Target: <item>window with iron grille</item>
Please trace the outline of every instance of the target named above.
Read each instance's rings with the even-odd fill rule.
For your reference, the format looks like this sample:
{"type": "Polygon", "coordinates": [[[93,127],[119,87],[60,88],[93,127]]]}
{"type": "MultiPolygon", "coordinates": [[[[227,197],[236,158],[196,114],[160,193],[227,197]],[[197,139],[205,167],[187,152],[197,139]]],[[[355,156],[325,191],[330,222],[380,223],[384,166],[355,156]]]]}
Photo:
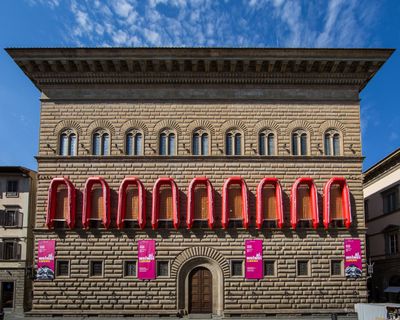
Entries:
{"type": "Polygon", "coordinates": [[[265,260],[264,263],[264,276],[275,276],[275,261],[273,260],[265,260]]]}
{"type": "Polygon", "coordinates": [[[169,275],[169,262],[167,261],[157,261],[157,276],[161,276],[166,277],[169,275]]]}
{"type": "Polygon", "coordinates": [[[239,260],[235,260],[237,261],[231,261],[231,275],[234,276],[243,276],[243,261],[239,260]]]}
{"type": "Polygon", "coordinates": [[[10,240],[12,239],[5,239],[0,244],[0,260],[17,260],[21,259],[21,246],[16,239],[10,240]]]}
{"type": "Polygon", "coordinates": [[[342,261],[340,260],[332,260],[331,263],[331,275],[334,276],[341,276],[342,274],[342,261]]]}
{"type": "Polygon", "coordinates": [[[103,275],[103,261],[91,261],[90,264],[90,276],[93,277],[102,277],[103,275]]]}
{"type": "Polygon", "coordinates": [[[69,261],[67,260],[57,260],[56,265],[56,276],[60,276],[67,277],[69,276],[69,261]]]}
{"type": "Polygon", "coordinates": [[[309,261],[307,260],[300,260],[298,261],[297,262],[297,275],[300,276],[309,276],[309,261]]]}
{"type": "Polygon", "coordinates": [[[136,261],[125,261],[124,264],[124,276],[127,277],[132,277],[136,276],[136,261]]]}
{"type": "Polygon", "coordinates": [[[7,180],[7,184],[6,195],[8,197],[17,197],[18,195],[18,181],[16,180],[9,180],[8,182],[7,180]]]}

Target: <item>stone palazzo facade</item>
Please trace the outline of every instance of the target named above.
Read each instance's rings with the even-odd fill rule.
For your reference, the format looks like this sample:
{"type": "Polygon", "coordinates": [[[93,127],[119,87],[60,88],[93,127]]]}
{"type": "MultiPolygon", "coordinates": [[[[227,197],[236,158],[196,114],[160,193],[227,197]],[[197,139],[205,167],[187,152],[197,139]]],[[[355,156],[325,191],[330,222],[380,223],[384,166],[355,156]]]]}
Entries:
{"type": "Polygon", "coordinates": [[[56,240],[55,279],[34,282],[32,314],[48,315],[65,314],[170,315],[197,313],[209,313],[217,316],[290,314],[351,313],[355,303],[367,301],[365,265],[365,223],[363,207],[359,93],[391,54],[393,50],[381,49],[122,48],[33,48],[29,49],[7,49],[8,53],[42,93],[36,219],[34,231],[36,254],[38,240],[56,240]],[[138,279],[138,240],[156,240],[156,278],[151,281],[138,279]],[[363,272],[359,279],[347,279],[344,272],[344,242],[346,238],[360,239],[362,248],[363,272]],[[245,275],[245,240],[262,240],[263,276],[259,279],[247,279],[245,275]]]}

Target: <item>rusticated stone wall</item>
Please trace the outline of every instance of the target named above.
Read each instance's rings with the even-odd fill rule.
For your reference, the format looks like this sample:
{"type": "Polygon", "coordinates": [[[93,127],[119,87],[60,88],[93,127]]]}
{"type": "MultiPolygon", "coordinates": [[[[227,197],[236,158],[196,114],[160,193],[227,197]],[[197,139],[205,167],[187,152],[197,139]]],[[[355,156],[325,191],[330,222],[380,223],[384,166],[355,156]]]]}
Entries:
{"type": "Polygon", "coordinates": [[[137,239],[155,239],[157,244],[157,259],[168,259],[171,266],[177,263],[174,259],[186,249],[205,246],[214,248],[221,254],[229,265],[232,259],[244,259],[244,239],[264,239],[264,258],[277,260],[277,276],[254,282],[235,277],[225,277],[224,282],[224,313],[239,313],[254,312],[269,313],[284,312],[317,312],[333,310],[351,310],[354,303],[366,300],[365,277],[356,281],[346,280],[344,276],[330,277],[330,262],[337,259],[343,260],[343,238],[360,237],[364,251],[364,227],[361,187],[361,175],[353,173],[362,171],[360,159],[322,160],[291,159],[287,158],[272,162],[265,160],[253,161],[249,160],[227,161],[223,159],[196,161],[185,159],[134,161],[124,158],[118,160],[111,158],[89,162],[84,159],[42,159],[39,164],[41,175],[38,186],[38,206],[36,239],[57,239],[57,259],[69,259],[71,264],[71,276],[67,279],[58,279],[48,282],[36,282],[34,292],[34,310],[42,309],[51,312],[62,310],[68,305],[68,309],[99,310],[106,309],[110,312],[157,313],[175,313],[177,309],[177,280],[176,276],[148,281],[123,278],[123,260],[137,258],[137,239]],[[289,222],[289,199],[291,185],[298,176],[310,176],[314,178],[319,192],[319,209],[322,214],[322,189],[325,182],[333,176],[345,176],[349,178],[354,226],[350,231],[343,229],[319,230],[303,229],[294,232],[287,226],[283,230],[267,229],[260,232],[251,227],[248,231],[241,229],[222,230],[218,227],[213,231],[205,229],[186,230],[184,220],[186,213],[186,192],[191,179],[198,175],[207,175],[216,189],[216,201],[217,225],[219,225],[221,206],[221,192],[224,179],[232,175],[241,175],[249,187],[249,212],[253,226],[255,219],[255,194],[257,185],[264,176],[277,176],[281,181],[284,192],[285,221],[289,222]],[[45,210],[50,177],[67,176],[75,185],[82,192],[86,178],[94,175],[104,176],[111,188],[112,227],[111,231],[99,230],[83,231],[80,226],[82,202],[82,193],[78,191],[77,204],[78,229],[71,231],[47,231],[44,227],[45,210]],[[123,178],[133,174],[141,179],[147,191],[147,219],[150,220],[152,187],[158,176],[173,176],[180,190],[182,227],[177,231],[172,229],[152,231],[149,226],[144,230],[115,230],[118,187],[123,178]],[[90,259],[103,259],[105,264],[104,278],[97,279],[89,278],[88,272],[90,259]],[[296,276],[296,263],[298,259],[310,259],[311,275],[305,278],[296,276]]]}
{"type": "Polygon", "coordinates": [[[194,103],[97,103],[67,104],[48,102],[42,102],[39,155],[55,155],[52,149],[57,150],[59,131],[66,127],[78,128],[79,140],[78,155],[86,155],[91,153],[91,137],[93,130],[102,127],[108,129],[111,135],[111,155],[120,156],[123,152],[125,131],[131,127],[141,128],[144,133],[144,140],[145,144],[144,155],[158,155],[158,132],[166,126],[177,130],[177,154],[181,156],[190,155],[192,130],[200,126],[209,129],[211,137],[211,155],[224,155],[224,132],[231,127],[237,127],[243,130],[244,136],[244,154],[251,156],[258,155],[258,131],[265,127],[269,127],[277,131],[278,143],[278,155],[288,155],[290,148],[290,132],[300,126],[310,131],[311,141],[311,155],[317,156],[322,155],[323,145],[323,135],[325,130],[332,127],[340,130],[343,136],[345,156],[361,156],[359,104],[355,103],[347,104],[322,104],[317,103],[305,104],[284,104],[194,103]]]}
{"type": "Polygon", "coordinates": [[[57,278],[53,281],[34,282],[33,312],[41,314],[66,313],[176,314],[178,308],[178,277],[183,252],[202,252],[204,247],[213,248],[223,271],[223,310],[225,314],[264,313],[311,313],[352,311],[354,303],[366,301],[366,277],[353,281],[341,276],[330,276],[330,260],[344,260],[343,239],[351,237],[360,238],[364,251],[365,239],[365,227],[363,210],[359,116],[359,106],[355,104],[340,105],[332,104],[259,104],[197,103],[185,104],[153,103],[63,104],[44,102],[42,106],[39,159],[39,173],[35,239],[57,239],[57,258],[70,260],[71,273],[69,278],[57,278]],[[333,175],[347,177],[351,195],[352,211],[354,222],[351,230],[342,229],[316,230],[301,228],[295,231],[289,227],[290,190],[295,179],[302,176],[314,177],[319,194],[319,209],[322,216],[322,188],[333,175]],[[51,179],[60,176],[67,176],[77,189],[77,226],[75,230],[62,230],[50,231],[45,228],[45,215],[48,189],[51,179]],[[138,177],[147,189],[147,227],[142,231],[135,229],[116,231],[117,192],[123,178],[132,175],[138,177]],[[201,229],[185,230],[186,194],[190,181],[197,176],[208,176],[216,191],[215,209],[217,222],[215,230],[201,229]],[[111,229],[82,230],[80,221],[82,212],[82,193],[86,179],[91,176],[103,176],[111,187],[111,229]],[[152,188],[157,178],[163,176],[174,177],[180,191],[180,213],[182,222],[179,230],[168,229],[150,230],[152,188]],[[285,226],[282,230],[274,229],[255,230],[255,193],[259,181],[269,175],[280,179],[284,193],[285,226]],[[224,179],[236,175],[243,176],[249,189],[249,206],[250,230],[232,229],[225,231],[220,228],[221,196],[224,179]],[[252,282],[226,273],[226,265],[230,266],[231,260],[244,259],[244,240],[256,238],[264,241],[264,258],[276,260],[277,275],[252,282]],[[170,261],[170,276],[147,281],[123,277],[123,261],[137,258],[137,243],[138,239],[156,239],[157,259],[170,261]],[[54,154],[58,147],[58,133],[65,127],[74,127],[79,136],[78,157],[61,157],[54,154]],[[311,155],[306,157],[290,157],[290,131],[301,126],[309,131],[311,139],[311,155]],[[145,156],[123,156],[125,130],[135,126],[141,128],[145,136],[145,156]],[[238,157],[223,156],[224,142],[224,131],[233,126],[240,128],[244,134],[244,156],[238,157]],[[257,134],[264,127],[270,127],[277,131],[278,155],[273,157],[261,157],[257,155],[257,134]],[[211,134],[211,155],[204,157],[190,156],[192,130],[200,126],[205,127],[211,134]],[[91,132],[99,127],[105,127],[111,134],[111,155],[102,157],[90,156],[91,132]],[[343,136],[343,157],[322,157],[324,129],[336,127],[343,136]],[[157,156],[157,132],[165,127],[173,128],[177,133],[177,155],[172,157],[157,156]],[[104,278],[89,278],[89,263],[91,259],[104,259],[104,278]],[[310,260],[310,277],[296,277],[296,261],[300,259],[310,260]]]}

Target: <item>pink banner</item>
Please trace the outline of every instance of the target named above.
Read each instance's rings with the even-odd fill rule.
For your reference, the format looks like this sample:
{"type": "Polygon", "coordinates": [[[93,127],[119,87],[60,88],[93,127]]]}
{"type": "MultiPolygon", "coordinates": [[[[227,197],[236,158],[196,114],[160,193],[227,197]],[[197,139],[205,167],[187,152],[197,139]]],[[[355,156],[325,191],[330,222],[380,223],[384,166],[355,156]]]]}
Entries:
{"type": "Polygon", "coordinates": [[[263,244],[262,240],[246,240],[245,243],[245,279],[263,279],[263,244]]]}
{"type": "Polygon", "coordinates": [[[156,279],[156,265],[155,256],[156,252],[155,245],[155,240],[138,240],[138,278],[143,280],[148,279],[156,279]]]}
{"type": "Polygon", "coordinates": [[[361,243],[360,239],[345,239],[344,242],[345,262],[344,260],[345,273],[346,277],[353,278],[357,278],[361,277],[362,273],[362,262],[361,243]]]}
{"type": "Polygon", "coordinates": [[[53,280],[55,271],[55,248],[56,240],[38,240],[38,260],[37,269],[38,267],[36,279],[39,280],[53,280]]]}

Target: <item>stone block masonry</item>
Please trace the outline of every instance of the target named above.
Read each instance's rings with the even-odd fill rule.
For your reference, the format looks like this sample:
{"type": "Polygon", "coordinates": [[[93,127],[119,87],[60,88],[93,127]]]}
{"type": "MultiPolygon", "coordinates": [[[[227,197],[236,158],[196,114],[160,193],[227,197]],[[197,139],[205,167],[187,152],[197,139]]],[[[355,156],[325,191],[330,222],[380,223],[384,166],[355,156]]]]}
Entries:
{"type": "Polygon", "coordinates": [[[333,275],[332,261],[344,263],[344,239],[355,238],[361,241],[362,255],[365,260],[365,228],[362,188],[362,160],[359,94],[393,51],[389,49],[288,49],[232,48],[66,48],[62,49],[6,49],[42,93],[38,165],[39,169],[35,231],[35,247],[40,239],[56,239],[56,259],[68,260],[70,269],[69,276],[34,282],[32,315],[75,315],[168,316],[191,313],[198,310],[220,316],[351,313],[355,303],[367,301],[365,261],[361,278],[350,280],[343,274],[333,275]],[[352,222],[350,229],[335,227],[313,229],[300,226],[295,230],[290,226],[290,193],[293,184],[298,177],[313,177],[317,188],[320,221],[322,216],[323,186],[334,176],[346,178],[350,191],[352,222]],[[77,189],[76,228],[48,230],[45,224],[48,189],[51,180],[57,177],[67,177],[77,189]],[[146,190],[147,225],[144,229],[128,228],[117,230],[116,225],[119,185],[128,176],[139,177],[146,190]],[[97,228],[83,229],[81,224],[83,192],[86,180],[93,176],[102,176],[111,188],[111,229],[97,228]],[[152,188],[159,177],[172,177],[179,189],[181,227],[151,229],[152,188]],[[215,228],[186,227],[187,191],[192,178],[206,176],[213,185],[215,192],[215,228]],[[277,177],[283,188],[284,225],[282,229],[266,227],[256,230],[256,192],[259,182],[266,177],[277,177]],[[237,227],[221,228],[222,190],[225,179],[241,175],[248,187],[249,230],[237,227]],[[156,243],[156,260],[168,262],[168,273],[153,280],[143,281],[134,276],[124,277],[124,261],[137,259],[137,243],[143,239],[154,239],[156,243]],[[245,243],[246,239],[262,239],[264,260],[274,260],[275,274],[258,280],[249,280],[240,275],[240,262],[245,260],[245,243]],[[136,156],[126,156],[127,133],[131,130],[141,133],[143,152],[136,156]],[[208,156],[193,156],[194,132],[207,133],[208,156]],[[274,150],[270,156],[260,156],[258,135],[266,132],[264,143],[274,150]],[[101,276],[91,277],[90,262],[101,259],[104,268],[101,276]],[[60,154],[61,133],[72,149],[60,154]],[[93,148],[95,132],[106,147],[93,148]],[[177,149],[166,152],[170,143],[177,149]],[[93,150],[105,156],[92,156],[93,150]],[[163,132],[168,139],[160,141],[163,132]],[[291,147],[294,142],[300,152],[291,147]]]}
{"type": "Polygon", "coordinates": [[[324,161],[323,166],[318,162],[298,158],[284,161],[265,161],[238,160],[234,162],[218,159],[199,161],[176,158],[162,161],[132,161],[112,158],[89,162],[75,159],[72,166],[70,159],[39,159],[38,200],[35,239],[56,239],[57,258],[70,260],[71,273],[69,278],[57,278],[53,281],[35,282],[33,303],[35,311],[60,313],[68,306],[69,310],[80,309],[84,314],[106,309],[110,313],[143,314],[148,313],[173,314],[177,313],[177,274],[172,271],[174,264],[181,268],[179,255],[189,249],[207,247],[218,252],[229,267],[232,260],[244,260],[244,240],[254,238],[263,239],[264,249],[264,259],[276,260],[276,276],[264,278],[258,281],[246,280],[242,277],[231,277],[229,269],[224,280],[224,312],[236,314],[255,313],[300,312],[311,313],[352,310],[354,303],[366,301],[367,292],[364,278],[353,281],[341,276],[331,276],[331,260],[343,260],[343,242],[345,238],[354,237],[361,239],[363,251],[365,244],[361,184],[361,162],[359,158],[324,161]],[[315,179],[319,194],[319,208],[322,213],[322,189],[325,182],[333,176],[347,176],[350,190],[354,223],[352,230],[336,229],[323,230],[299,229],[295,231],[289,228],[289,204],[290,188],[300,172],[315,179]],[[67,176],[79,191],[77,198],[77,229],[70,231],[47,231],[44,224],[48,187],[51,177],[67,176]],[[148,227],[142,231],[138,229],[117,231],[115,227],[118,188],[123,178],[132,175],[140,177],[147,191],[147,215],[148,227]],[[107,231],[98,229],[83,231],[80,226],[82,203],[82,193],[86,178],[98,174],[106,179],[111,189],[111,230],[107,231]],[[216,194],[215,210],[217,223],[215,230],[193,229],[189,231],[185,229],[186,205],[186,192],[191,179],[199,174],[209,177],[214,186],[216,194]],[[180,230],[164,229],[152,231],[149,224],[151,211],[151,190],[156,179],[161,176],[172,176],[180,189],[181,225],[180,230]],[[220,228],[221,194],[224,179],[231,175],[240,175],[245,179],[249,190],[249,211],[251,226],[250,230],[232,229],[224,231],[220,228]],[[283,230],[274,229],[255,230],[255,194],[258,183],[264,176],[274,176],[280,178],[284,192],[284,211],[286,226],[283,230]],[[169,261],[170,277],[160,277],[153,281],[146,281],[123,277],[123,264],[125,260],[137,258],[137,243],[138,239],[155,239],[157,244],[157,259],[169,261]],[[89,278],[89,261],[94,259],[104,260],[104,276],[100,278],[89,278]],[[296,276],[296,261],[300,259],[309,260],[311,274],[307,277],[296,276]]]}

